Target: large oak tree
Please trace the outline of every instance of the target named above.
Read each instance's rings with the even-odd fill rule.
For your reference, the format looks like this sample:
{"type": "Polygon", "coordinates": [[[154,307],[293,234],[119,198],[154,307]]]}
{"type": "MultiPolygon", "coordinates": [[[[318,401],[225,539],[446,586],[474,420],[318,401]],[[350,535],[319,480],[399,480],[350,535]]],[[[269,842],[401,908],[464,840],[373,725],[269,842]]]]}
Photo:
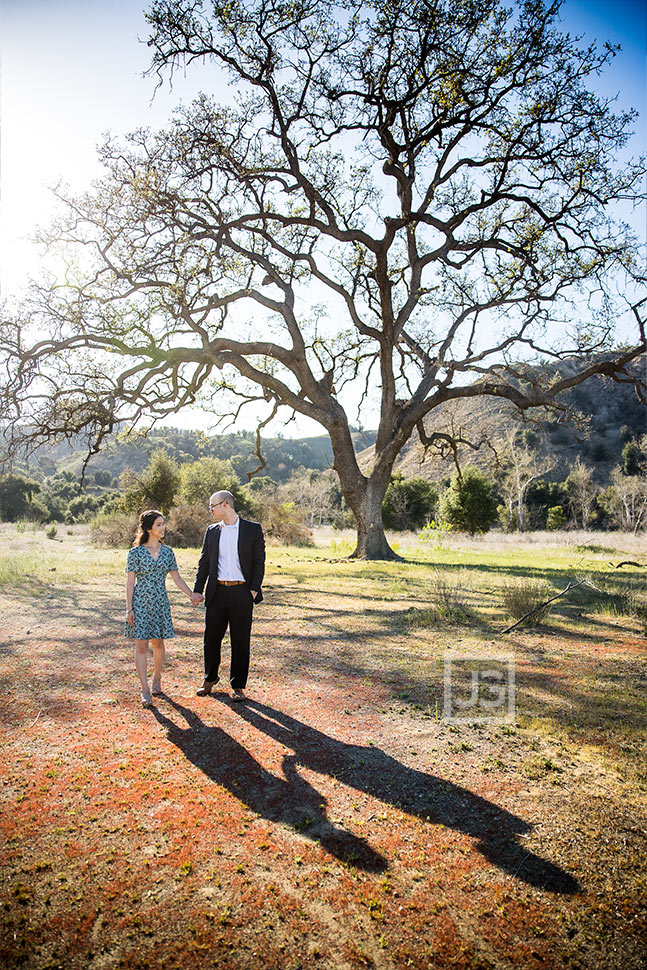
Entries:
{"type": "Polygon", "coordinates": [[[208,395],[217,411],[221,400],[263,401],[264,419],[283,407],[318,421],[330,436],[343,494],[358,520],[357,556],[389,557],[380,508],[400,449],[417,429],[424,444],[449,449],[470,434],[435,423],[438,406],[459,398],[497,395],[526,411],[558,405],[563,392],[598,372],[623,381],[646,346],[635,239],[615,214],[639,200],[644,166],[640,160],[620,163],[634,120],[591,89],[616,52],[582,45],[559,28],[559,5],[530,0],[506,9],[498,0],[230,0],[155,0],[148,13],[153,71],[161,81],[178,69],[197,70],[214,61],[233,84],[230,93],[212,91],[177,112],[167,131],[136,131],[123,143],[110,139],[101,151],[106,175],[84,198],[67,199],[65,214],[47,238],[66,254],[65,275],[35,289],[20,332],[7,323],[3,330],[10,365],[7,406],[43,435],[86,431],[95,441],[126,415],[156,419],[208,395]],[[359,468],[351,435],[361,398],[377,402],[377,438],[370,467],[359,468]],[[572,358],[568,372],[523,364],[572,358]],[[620,342],[614,328],[625,311],[625,328],[620,342]]]}

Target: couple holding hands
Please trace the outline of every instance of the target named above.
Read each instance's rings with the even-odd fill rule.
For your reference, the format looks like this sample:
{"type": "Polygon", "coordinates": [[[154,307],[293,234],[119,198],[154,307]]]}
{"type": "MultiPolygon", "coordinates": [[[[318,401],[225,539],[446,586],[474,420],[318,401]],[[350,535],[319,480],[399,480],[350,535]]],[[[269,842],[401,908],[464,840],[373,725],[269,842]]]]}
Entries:
{"type": "Polygon", "coordinates": [[[231,639],[230,683],[233,701],[242,701],[248,677],[253,604],[262,600],[261,588],[265,562],[265,544],[261,525],[237,516],[232,493],[222,490],[211,495],[209,507],[214,522],[206,530],[192,592],[180,575],[173,550],[164,544],[165,518],[158,510],[141,512],[136,537],[127,557],[126,610],[125,636],[135,640],[135,663],[141,684],[141,701],[144,708],[153,705],[152,695],[162,694],[161,679],[165,655],[165,639],[175,637],[166,587],[166,573],[170,574],[176,585],[190,597],[193,607],[206,600],[204,643],[204,680],[196,693],[201,696],[208,695],[218,682],[222,640],[228,625],[231,639]],[[154,667],[152,684],[149,690],[147,674],[147,656],[149,641],[153,648],[154,667]]]}

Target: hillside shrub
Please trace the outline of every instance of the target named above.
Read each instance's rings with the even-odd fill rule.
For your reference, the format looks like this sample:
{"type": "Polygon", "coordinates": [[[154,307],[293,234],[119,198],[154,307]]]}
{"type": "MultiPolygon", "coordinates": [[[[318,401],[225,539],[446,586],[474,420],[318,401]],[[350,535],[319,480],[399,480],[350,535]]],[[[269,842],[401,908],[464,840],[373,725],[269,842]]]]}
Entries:
{"type": "Polygon", "coordinates": [[[471,535],[488,532],[498,518],[497,503],[492,482],[477,468],[471,466],[466,468],[460,478],[456,471],[452,476],[450,485],[440,500],[440,515],[441,523],[453,531],[466,532],[471,535]]]}
{"type": "Polygon", "coordinates": [[[621,451],[623,475],[630,476],[644,475],[647,471],[647,436],[643,436],[640,444],[634,440],[628,440],[621,451]]]}
{"type": "Polygon", "coordinates": [[[83,522],[90,520],[99,509],[101,502],[94,496],[85,494],[77,496],[70,501],[64,514],[64,519],[67,524],[71,524],[83,522]]]}
{"type": "Polygon", "coordinates": [[[260,511],[260,520],[267,540],[276,544],[282,544],[300,546],[310,546],[314,545],[311,531],[306,523],[303,513],[293,502],[281,502],[271,499],[262,503],[260,511]]]}
{"type": "MultiPolygon", "coordinates": [[[[205,530],[210,521],[210,517],[206,508],[201,506],[180,506],[172,509],[167,518],[166,543],[175,548],[201,548],[205,530]]],[[[90,538],[93,544],[107,547],[128,549],[132,544],[137,528],[137,516],[131,513],[115,512],[97,514],[90,522],[90,538]]]]}
{"type": "MultiPolygon", "coordinates": [[[[503,586],[503,605],[513,619],[520,620],[528,613],[550,598],[553,593],[552,587],[548,583],[528,578],[523,578],[503,586]]],[[[548,604],[527,618],[524,623],[529,626],[538,624],[550,613],[552,604],[548,604]]]]}
{"type": "Polygon", "coordinates": [[[131,547],[136,531],[136,518],[133,514],[120,512],[107,512],[96,515],[90,522],[90,541],[97,546],[127,549],[131,547]]]}
{"type": "Polygon", "coordinates": [[[124,491],[122,506],[124,511],[138,513],[146,509],[159,509],[166,515],[172,506],[180,483],[180,475],[179,466],[175,460],[171,458],[165,449],[158,449],[152,453],[148,467],[138,474],[128,469],[121,474],[121,485],[124,491]]]}
{"type": "Polygon", "coordinates": [[[229,490],[236,498],[235,491],[239,484],[239,479],[230,461],[220,459],[212,457],[204,457],[193,462],[182,464],[179,469],[179,478],[178,505],[184,507],[207,506],[211,494],[218,490],[229,490]]]}
{"type": "Polygon", "coordinates": [[[588,444],[588,452],[590,457],[593,462],[603,462],[609,458],[609,451],[607,441],[601,436],[596,436],[591,438],[588,444]]]}
{"type": "Polygon", "coordinates": [[[511,511],[506,505],[500,504],[497,508],[497,513],[500,525],[505,533],[512,533],[519,530],[519,518],[516,509],[511,511]]]}
{"type": "Polygon", "coordinates": [[[564,482],[547,481],[541,478],[534,481],[529,485],[526,495],[526,504],[528,511],[528,520],[532,527],[538,529],[547,528],[547,521],[548,511],[551,507],[560,506],[564,509],[568,500],[568,495],[564,482]]]}
{"type": "Polygon", "coordinates": [[[460,623],[470,622],[473,618],[472,612],[467,603],[464,587],[463,577],[448,574],[446,570],[433,570],[429,578],[429,600],[439,618],[460,623]]]}
{"type": "Polygon", "coordinates": [[[204,504],[193,504],[176,506],[171,510],[167,519],[167,526],[165,538],[166,543],[175,548],[201,548],[205,531],[212,519],[204,504]]]}
{"type": "Polygon", "coordinates": [[[546,522],[546,529],[549,531],[556,531],[564,528],[566,523],[566,515],[562,506],[560,505],[549,507],[546,522]]]}
{"type": "Polygon", "coordinates": [[[41,492],[41,485],[36,481],[15,473],[8,473],[0,477],[0,521],[14,522],[22,518],[37,520],[47,519],[47,511],[44,507],[34,496],[41,492]]]}
{"type": "Polygon", "coordinates": [[[439,499],[438,487],[434,483],[421,478],[405,479],[401,473],[396,473],[388,486],[382,506],[383,527],[394,530],[418,530],[434,517],[439,499]]]}

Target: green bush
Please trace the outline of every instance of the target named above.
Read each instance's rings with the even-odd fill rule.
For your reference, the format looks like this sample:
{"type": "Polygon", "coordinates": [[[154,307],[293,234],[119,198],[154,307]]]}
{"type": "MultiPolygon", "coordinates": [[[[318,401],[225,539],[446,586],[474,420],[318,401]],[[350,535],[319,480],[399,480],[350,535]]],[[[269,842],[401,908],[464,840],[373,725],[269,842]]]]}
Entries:
{"type": "Polygon", "coordinates": [[[559,505],[564,508],[568,499],[565,483],[550,482],[538,479],[531,483],[526,493],[525,503],[527,507],[529,520],[535,528],[547,528],[547,517],[549,508],[559,505]]]}
{"type": "Polygon", "coordinates": [[[8,473],[0,477],[0,520],[12,522],[22,518],[37,520],[47,518],[47,512],[41,504],[34,500],[34,495],[42,491],[39,483],[18,474],[8,473]]]}
{"type": "Polygon", "coordinates": [[[510,509],[504,503],[497,506],[497,513],[499,522],[504,532],[511,533],[518,531],[519,527],[519,521],[517,511],[510,512],[510,509]]]}
{"type": "Polygon", "coordinates": [[[239,485],[239,479],[230,461],[209,457],[205,457],[196,461],[184,464],[180,467],[179,476],[178,505],[185,507],[190,506],[198,506],[207,507],[210,495],[219,490],[229,490],[236,497],[235,490],[239,485]]]}
{"type": "Polygon", "coordinates": [[[549,531],[556,531],[564,528],[566,523],[566,515],[562,506],[558,505],[549,508],[547,513],[546,528],[549,531]]]}
{"type": "Polygon", "coordinates": [[[98,510],[100,504],[95,496],[84,494],[72,499],[68,504],[65,514],[65,523],[70,524],[88,521],[98,510]]]}
{"type": "Polygon", "coordinates": [[[437,486],[433,483],[421,478],[405,479],[401,473],[397,473],[392,479],[387,489],[382,506],[382,515],[384,527],[388,529],[399,530],[416,530],[421,528],[435,516],[439,495],[437,486]]]}
{"type": "MultiPolygon", "coordinates": [[[[173,505],[180,481],[179,467],[176,461],[170,457],[165,449],[158,449],[152,453],[148,467],[140,475],[128,469],[121,474],[121,484],[124,491],[122,506],[124,512],[138,513],[146,509],[159,509],[165,516],[173,505]]],[[[207,504],[208,496],[204,503],[207,504]]]]}
{"type": "Polygon", "coordinates": [[[49,520],[64,521],[67,508],[67,500],[57,494],[53,493],[48,488],[41,494],[42,502],[47,512],[46,519],[49,520]]]}
{"type": "Polygon", "coordinates": [[[483,472],[474,467],[467,467],[460,478],[456,471],[452,477],[450,485],[443,495],[440,502],[440,517],[442,524],[453,531],[466,532],[471,535],[488,532],[498,519],[497,502],[492,483],[483,472]]]}
{"type": "Polygon", "coordinates": [[[430,576],[427,590],[428,594],[429,605],[424,608],[409,608],[399,618],[399,624],[408,630],[429,628],[437,624],[440,620],[459,625],[468,625],[474,623],[476,618],[472,609],[467,603],[463,586],[459,578],[440,570],[434,570],[430,576]]]}
{"type": "Polygon", "coordinates": [[[622,470],[624,475],[633,476],[644,474],[647,470],[647,456],[643,449],[647,444],[647,436],[645,436],[640,444],[634,440],[627,441],[622,450],[622,470]]]}

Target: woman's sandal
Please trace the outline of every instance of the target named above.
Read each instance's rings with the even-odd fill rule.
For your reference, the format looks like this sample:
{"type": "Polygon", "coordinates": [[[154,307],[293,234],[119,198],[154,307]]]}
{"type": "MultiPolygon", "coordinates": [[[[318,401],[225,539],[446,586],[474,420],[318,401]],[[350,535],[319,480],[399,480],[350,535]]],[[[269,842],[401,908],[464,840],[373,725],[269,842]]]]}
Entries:
{"type": "Polygon", "coordinates": [[[144,708],[148,708],[152,707],[153,703],[151,694],[148,692],[141,691],[141,703],[144,708]]]}
{"type": "Polygon", "coordinates": [[[152,692],[151,690],[153,696],[159,696],[163,694],[161,683],[161,679],[158,681],[153,680],[152,685],[152,692]]]}

